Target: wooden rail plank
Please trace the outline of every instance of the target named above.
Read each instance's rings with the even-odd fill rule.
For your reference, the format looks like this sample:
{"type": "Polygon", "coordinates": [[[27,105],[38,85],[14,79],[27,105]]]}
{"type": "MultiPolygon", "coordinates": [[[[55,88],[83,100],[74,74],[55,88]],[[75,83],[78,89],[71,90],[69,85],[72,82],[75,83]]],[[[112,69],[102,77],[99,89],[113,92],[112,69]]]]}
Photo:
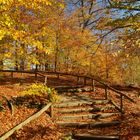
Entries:
{"type": "Polygon", "coordinates": [[[25,70],[27,71],[17,70],[0,70],[0,72],[11,72],[15,73],[13,72],[18,73],[28,73],[35,74],[37,72],[35,71],[31,71],[25,70]]]}
{"type": "Polygon", "coordinates": [[[51,103],[48,104],[36,113],[35,113],[19,124],[17,125],[7,132],[0,137],[0,140],[5,140],[9,137],[16,131],[20,129],[27,124],[33,120],[37,118],[44,112],[49,108],[51,108],[49,107],[53,104],[51,103]]]}
{"type": "Polygon", "coordinates": [[[43,77],[44,77],[46,76],[41,73],[37,72],[37,74],[43,77]]]}
{"type": "Polygon", "coordinates": [[[34,71],[36,70],[32,71],[24,71],[18,70],[20,71],[12,70],[0,70],[0,72],[11,72],[26,73],[33,73],[31,74],[39,73],[54,74],[68,75],[71,76],[81,77],[94,80],[104,86],[105,86],[111,90],[119,94],[123,94],[121,95],[123,96],[130,101],[134,103],[133,99],[132,99],[123,93],[114,88],[110,86],[104,82],[98,80],[93,76],[88,76],[82,75],[72,74],[60,72],[56,72],[46,71],[34,71]]]}

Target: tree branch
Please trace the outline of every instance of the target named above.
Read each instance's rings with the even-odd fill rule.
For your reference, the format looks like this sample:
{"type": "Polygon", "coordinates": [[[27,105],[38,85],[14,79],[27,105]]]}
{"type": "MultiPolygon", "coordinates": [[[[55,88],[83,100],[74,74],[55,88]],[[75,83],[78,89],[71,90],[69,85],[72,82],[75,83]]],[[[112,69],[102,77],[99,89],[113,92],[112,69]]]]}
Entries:
{"type": "MultiPolygon", "coordinates": [[[[118,29],[127,28],[127,27],[131,27],[133,25],[127,25],[125,26],[118,26],[109,31],[100,38],[101,39],[99,45],[98,45],[96,50],[94,52],[92,56],[95,55],[102,43],[105,37],[114,31],[118,29]]],[[[98,41],[100,39],[95,40],[98,41]]]]}

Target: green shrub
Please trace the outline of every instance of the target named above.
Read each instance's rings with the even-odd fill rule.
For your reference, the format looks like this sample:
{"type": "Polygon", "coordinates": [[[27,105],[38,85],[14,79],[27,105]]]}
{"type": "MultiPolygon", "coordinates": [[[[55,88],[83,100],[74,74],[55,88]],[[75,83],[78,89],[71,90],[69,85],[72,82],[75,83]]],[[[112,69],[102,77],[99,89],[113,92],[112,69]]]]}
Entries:
{"type": "Polygon", "coordinates": [[[21,92],[22,95],[24,96],[28,95],[35,96],[42,96],[47,97],[50,102],[57,102],[59,99],[59,97],[56,91],[52,88],[50,88],[43,84],[41,84],[35,83],[37,84],[33,84],[26,89],[26,90],[21,92]]]}

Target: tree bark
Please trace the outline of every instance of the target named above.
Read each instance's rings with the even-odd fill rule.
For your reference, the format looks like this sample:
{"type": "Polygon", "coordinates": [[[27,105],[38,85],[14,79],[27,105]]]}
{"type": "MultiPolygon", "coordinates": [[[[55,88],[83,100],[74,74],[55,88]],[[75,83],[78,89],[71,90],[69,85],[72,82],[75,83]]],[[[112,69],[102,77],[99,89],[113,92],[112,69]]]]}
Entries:
{"type": "Polygon", "coordinates": [[[0,64],[0,69],[3,70],[3,61],[1,59],[0,64]]]}

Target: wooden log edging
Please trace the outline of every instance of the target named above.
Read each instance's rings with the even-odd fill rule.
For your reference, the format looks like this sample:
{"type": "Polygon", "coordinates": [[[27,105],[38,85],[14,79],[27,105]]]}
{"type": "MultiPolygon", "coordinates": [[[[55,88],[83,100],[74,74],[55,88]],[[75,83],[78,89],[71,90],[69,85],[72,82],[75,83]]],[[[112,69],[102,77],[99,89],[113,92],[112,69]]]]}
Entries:
{"type": "Polygon", "coordinates": [[[103,121],[97,122],[83,122],[71,121],[67,122],[61,121],[57,121],[59,122],[55,122],[59,125],[60,128],[66,127],[70,127],[85,128],[91,128],[89,129],[94,128],[99,128],[108,127],[120,125],[120,121],[111,121],[101,122],[103,121]]]}
{"type": "Polygon", "coordinates": [[[74,138],[82,140],[87,140],[85,139],[92,140],[120,140],[120,137],[116,135],[117,136],[112,135],[111,137],[111,135],[107,135],[103,136],[104,135],[98,135],[87,133],[81,133],[79,134],[74,134],[74,138]]]}
{"type": "Polygon", "coordinates": [[[5,140],[11,136],[14,132],[20,129],[24,126],[29,123],[33,120],[37,118],[43,113],[47,110],[49,109],[52,104],[53,103],[50,103],[48,104],[40,110],[29,117],[22,122],[11,129],[0,137],[0,140],[5,140]]]}

